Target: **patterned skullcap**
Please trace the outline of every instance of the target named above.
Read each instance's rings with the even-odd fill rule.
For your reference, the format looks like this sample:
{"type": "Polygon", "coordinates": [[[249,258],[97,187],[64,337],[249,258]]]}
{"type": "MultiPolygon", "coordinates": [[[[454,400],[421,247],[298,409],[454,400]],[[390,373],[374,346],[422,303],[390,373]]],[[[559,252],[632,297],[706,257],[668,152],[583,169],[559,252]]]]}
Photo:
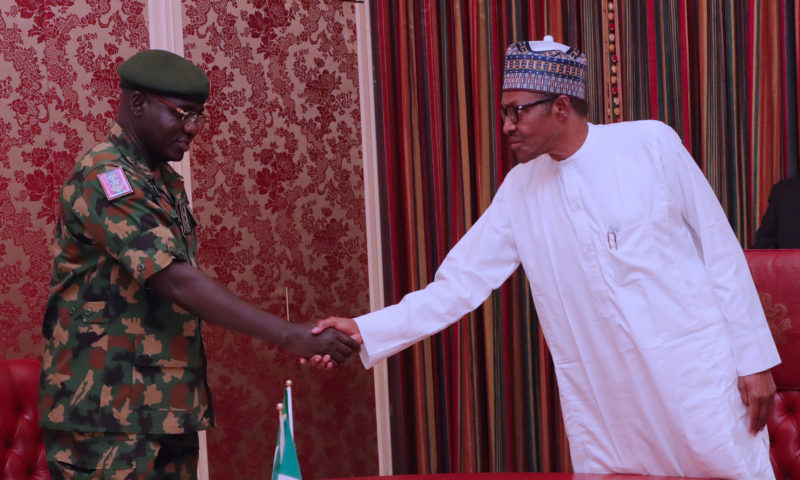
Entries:
{"type": "Polygon", "coordinates": [[[176,54],[162,50],[152,49],[135,54],[118,67],[117,71],[120,76],[120,83],[123,88],[141,89],[174,97],[182,98],[203,103],[209,95],[210,85],[207,75],[198,67],[191,62],[176,54]]]}
{"type": "Polygon", "coordinates": [[[586,59],[584,54],[575,49],[553,41],[553,36],[544,36],[544,41],[519,42],[513,43],[507,48],[505,60],[503,90],[524,90],[547,94],[567,95],[581,99],[585,99],[585,81],[586,59]]]}

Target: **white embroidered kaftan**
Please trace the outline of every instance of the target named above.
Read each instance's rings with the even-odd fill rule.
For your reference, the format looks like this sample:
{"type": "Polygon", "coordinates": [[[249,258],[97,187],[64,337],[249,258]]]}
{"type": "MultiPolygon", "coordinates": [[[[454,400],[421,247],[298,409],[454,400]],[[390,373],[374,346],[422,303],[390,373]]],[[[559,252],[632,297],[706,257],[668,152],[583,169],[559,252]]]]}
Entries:
{"type": "Polygon", "coordinates": [[[522,263],[529,280],[539,318],[554,361],[575,472],[605,472],[718,477],[745,480],[772,479],[765,428],[757,437],[748,434],[749,416],[737,390],[737,376],[763,371],[780,362],[741,248],[709,184],[672,129],[656,120],[600,126],[590,124],[586,141],[574,155],[558,163],[545,155],[510,170],[488,209],[445,258],[432,283],[422,290],[406,295],[400,303],[355,319],[363,337],[362,359],[367,367],[441,330],[478,306],[522,263]]]}

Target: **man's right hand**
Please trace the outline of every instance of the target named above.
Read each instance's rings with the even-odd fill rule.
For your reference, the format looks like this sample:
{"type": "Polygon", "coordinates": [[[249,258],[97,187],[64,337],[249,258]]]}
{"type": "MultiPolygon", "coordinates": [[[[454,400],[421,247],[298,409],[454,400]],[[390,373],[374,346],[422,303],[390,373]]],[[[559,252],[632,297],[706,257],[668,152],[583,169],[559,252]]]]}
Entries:
{"type": "MultiPolygon", "coordinates": [[[[336,317],[328,317],[328,318],[318,321],[316,325],[310,332],[314,334],[322,334],[331,331],[335,331],[342,332],[350,336],[353,340],[359,344],[364,343],[357,325],[352,318],[336,317]]],[[[333,368],[333,363],[328,355],[323,356],[319,355],[314,355],[309,359],[301,356],[300,363],[303,364],[309,361],[313,367],[318,369],[333,368]]]]}
{"type": "Polygon", "coordinates": [[[331,327],[348,335],[359,344],[363,344],[363,341],[357,325],[352,318],[336,317],[332,316],[325,319],[318,321],[314,328],[310,331],[315,334],[318,334],[331,327]]]}
{"type": "Polygon", "coordinates": [[[312,323],[294,326],[299,329],[286,344],[286,349],[302,357],[319,358],[321,362],[324,354],[326,364],[330,362],[334,365],[342,362],[348,357],[359,350],[360,346],[355,340],[346,334],[335,329],[329,329],[318,333],[311,329],[312,323]]]}

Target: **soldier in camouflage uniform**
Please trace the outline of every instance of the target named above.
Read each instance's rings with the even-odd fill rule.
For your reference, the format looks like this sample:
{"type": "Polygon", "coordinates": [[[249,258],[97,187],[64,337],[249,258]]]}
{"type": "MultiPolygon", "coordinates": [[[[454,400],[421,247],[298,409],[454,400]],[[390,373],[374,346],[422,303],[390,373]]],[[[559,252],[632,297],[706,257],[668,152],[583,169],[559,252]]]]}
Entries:
{"type": "Polygon", "coordinates": [[[122,89],[118,119],[105,141],[95,146],[78,162],[61,190],[59,219],[55,231],[53,276],[43,324],[44,349],[40,382],[40,415],[52,478],[195,478],[198,455],[197,431],[214,426],[214,416],[207,380],[200,318],[266,340],[299,355],[326,354],[332,363],[341,361],[359,348],[351,338],[334,330],[313,336],[308,326],[287,323],[243,301],[197,269],[195,226],[182,179],[166,162],[179,161],[200,127],[209,86],[205,73],[190,62],[167,51],[151,50],[133,56],[118,68],[122,89]]]}

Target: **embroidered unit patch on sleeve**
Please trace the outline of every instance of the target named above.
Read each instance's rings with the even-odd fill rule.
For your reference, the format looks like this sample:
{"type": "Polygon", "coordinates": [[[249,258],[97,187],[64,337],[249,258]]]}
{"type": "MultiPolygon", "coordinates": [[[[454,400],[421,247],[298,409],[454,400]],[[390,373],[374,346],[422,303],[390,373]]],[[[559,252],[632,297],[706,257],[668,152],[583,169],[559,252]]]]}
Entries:
{"type": "Polygon", "coordinates": [[[98,175],[101,185],[108,200],[112,200],[119,197],[132,193],[134,193],[122,168],[116,168],[116,169],[101,173],[98,175]]]}

